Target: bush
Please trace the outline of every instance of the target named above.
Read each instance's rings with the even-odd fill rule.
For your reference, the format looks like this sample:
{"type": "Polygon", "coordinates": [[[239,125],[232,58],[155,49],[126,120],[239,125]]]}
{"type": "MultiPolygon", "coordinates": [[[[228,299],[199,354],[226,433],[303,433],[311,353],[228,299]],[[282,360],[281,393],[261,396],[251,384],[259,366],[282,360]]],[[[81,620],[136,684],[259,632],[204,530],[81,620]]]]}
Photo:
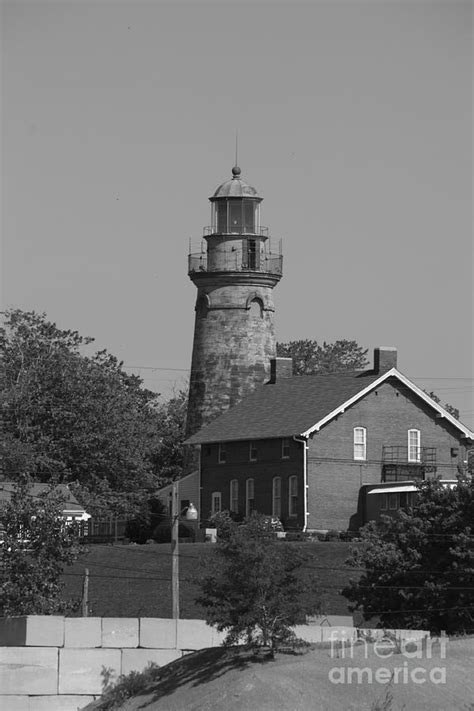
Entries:
{"type": "Polygon", "coordinates": [[[125,537],[132,542],[140,544],[145,544],[149,539],[153,537],[153,533],[159,524],[165,517],[165,508],[162,502],[157,497],[151,497],[142,507],[138,515],[127,521],[125,532],[125,537]]]}
{"type": "Polygon", "coordinates": [[[340,532],[334,529],[330,529],[325,535],[325,541],[336,541],[340,540],[340,532]]]}
{"type": "MultiPolygon", "coordinates": [[[[160,522],[153,532],[152,535],[153,540],[157,543],[171,543],[171,530],[172,526],[170,518],[166,518],[160,522]]],[[[180,522],[178,528],[178,534],[179,538],[192,538],[194,541],[194,530],[191,528],[180,522]]]]}

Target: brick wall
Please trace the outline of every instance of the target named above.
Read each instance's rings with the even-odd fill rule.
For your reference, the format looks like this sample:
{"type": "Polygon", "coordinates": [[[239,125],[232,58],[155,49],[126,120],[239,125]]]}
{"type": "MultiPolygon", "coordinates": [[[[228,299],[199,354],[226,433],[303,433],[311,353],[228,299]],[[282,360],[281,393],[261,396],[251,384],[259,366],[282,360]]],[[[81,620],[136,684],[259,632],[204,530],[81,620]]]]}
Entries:
{"type": "Polygon", "coordinates": [[[383,384],[329,423],[309,440],[308,488],[309,529],[340,529],[355,528],[362,523],[362,503],[359,499],[359,489],[364,484],[381,482],[382,472],[382,446],[389,445],[407,446],[408,429],[420,429],[422,447],[436,447],[437,463],[437,475],[445,479],[454,479],[457,474],[457,465],[463,461],[465,450],[460,443],[459,434],[453,426],[442,418],[437,418],[433,410],[419,400],[403,385],[393,380],[383,384]],[[357,463],[353,458],[353,427],[364,426],[367,430],[367,461],[357,463]],[[451,448],[458,448],[457,456],[452,457],[451,448]]]}
{"type": "Polygon", "coordinates": [[[220,491],[222,495],[222,509],[230,509],[230,480],[237,479],[239,483],[239,512],[245,515],[246,501],[246,479],[254,478],[255,509],[267,515],[272,515],[272,479],[277,476],[282,477],[282,490],[281,494],[282,518],[286,527],[301,527],[303,519],[303,504],[302,495],[299,497],[298,517],[294,519],[288,518],[288,478],[293,475],[298,475],[298,491],[302,494],[303,488],[302,472],[303,468],[303,452],[302,445],[290,439],[289,459],[281,459],[281,438],[259,440],[257,447],[257,461],[249,461],[250,441],[230,442],[226,444],[226,464],[218,464],[218,445],[203,445],[201,454],[202,464],[201,487],[201,519],[206,519],[210,514],[212,492],[220,491]]]}

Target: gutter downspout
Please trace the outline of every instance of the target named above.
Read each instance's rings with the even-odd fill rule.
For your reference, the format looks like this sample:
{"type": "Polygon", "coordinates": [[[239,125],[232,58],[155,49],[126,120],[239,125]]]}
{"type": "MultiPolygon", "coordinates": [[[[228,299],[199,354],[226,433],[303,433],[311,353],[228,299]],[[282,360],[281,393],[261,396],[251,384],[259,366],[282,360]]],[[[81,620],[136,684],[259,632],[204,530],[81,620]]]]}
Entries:
{"type": "Polygon", "coordinates": [[[308,508],[308,492],[307,469],[307,463],[309,446],[308,445],[308,438],[303,436],[301,438],[294,434],[293,439],[294,441],[299,442],[303,444],[303,484],[304,506],[304,519],[303,532],[306,532],[307,528],[308,508]]]}

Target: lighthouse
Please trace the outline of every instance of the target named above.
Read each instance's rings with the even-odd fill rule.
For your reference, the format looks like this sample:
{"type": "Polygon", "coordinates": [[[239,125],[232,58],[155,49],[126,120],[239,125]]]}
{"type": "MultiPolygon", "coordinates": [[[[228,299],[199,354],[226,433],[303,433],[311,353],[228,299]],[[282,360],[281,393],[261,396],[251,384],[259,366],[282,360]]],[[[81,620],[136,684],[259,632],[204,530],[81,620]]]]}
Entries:
{"type": "Polygon", "coordinates": [[[186,433],[186,438],[236,404],[257,386],[270,380],[270,361],[276,354],[273,289],[282,277],[282,261],[281,246],[277,253],[272,252],[268,228],[262,226],[260,221],[262,196],[242,178],[240,168],[234,165],[231,178],[221,184],[209,199],[211,204],[211,225],[204,228],[201,252],[189,254],[188,274],[197,288],[195,320],[186,433]]]}

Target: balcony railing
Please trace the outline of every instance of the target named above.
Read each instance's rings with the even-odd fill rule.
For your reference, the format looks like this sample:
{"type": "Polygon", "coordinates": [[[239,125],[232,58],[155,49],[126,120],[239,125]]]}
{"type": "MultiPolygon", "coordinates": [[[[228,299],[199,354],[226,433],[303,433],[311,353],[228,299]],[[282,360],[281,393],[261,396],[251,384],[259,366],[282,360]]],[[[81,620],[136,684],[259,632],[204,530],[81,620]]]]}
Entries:
{"type": "Polygon", "coordinates": [[[422,465],[426,466],[431,465],[436,465],[436,447],[411,447],[394,445],[396,446],[383,446],[382,460],[384,464],[401,464],[422,465]]]}
{"type": "Polygon", "coordinates": [[[269,228],[264,226],[254,227],[250,227],[240,224],[235,231],[224,231],[219,230],[215,227],[211,226],[205,226],[203,229],[203,236],[206,237],[215,234],[223,235],[226,234],[232,235],[236,234],[241,235],[243,234],[248,235],[256,235],[261,236],[268,237],[269,233],[269,228]]]}
{"type": "Polygon", "coordinates": [[[426,473],[436,473],[436,447],[415,447],[397,446],[384,446],[382,453],[382,480],[386,482],[393,481],[424,480],[426,473]]]}
{"type": "Polygon", "coordinates": [[[254,272],[280,276],[282,275],[282,270],[283,256],[281,255],[270,253],[254,256],[249,259],[247,264],[243,263],[241,254],[231,252],[227,255],[220,255],[216,265],[209,265],[207,253],[194,253],[188,255],[188,275],[200,272],[221,272],[225,271],[254,272]]]}

